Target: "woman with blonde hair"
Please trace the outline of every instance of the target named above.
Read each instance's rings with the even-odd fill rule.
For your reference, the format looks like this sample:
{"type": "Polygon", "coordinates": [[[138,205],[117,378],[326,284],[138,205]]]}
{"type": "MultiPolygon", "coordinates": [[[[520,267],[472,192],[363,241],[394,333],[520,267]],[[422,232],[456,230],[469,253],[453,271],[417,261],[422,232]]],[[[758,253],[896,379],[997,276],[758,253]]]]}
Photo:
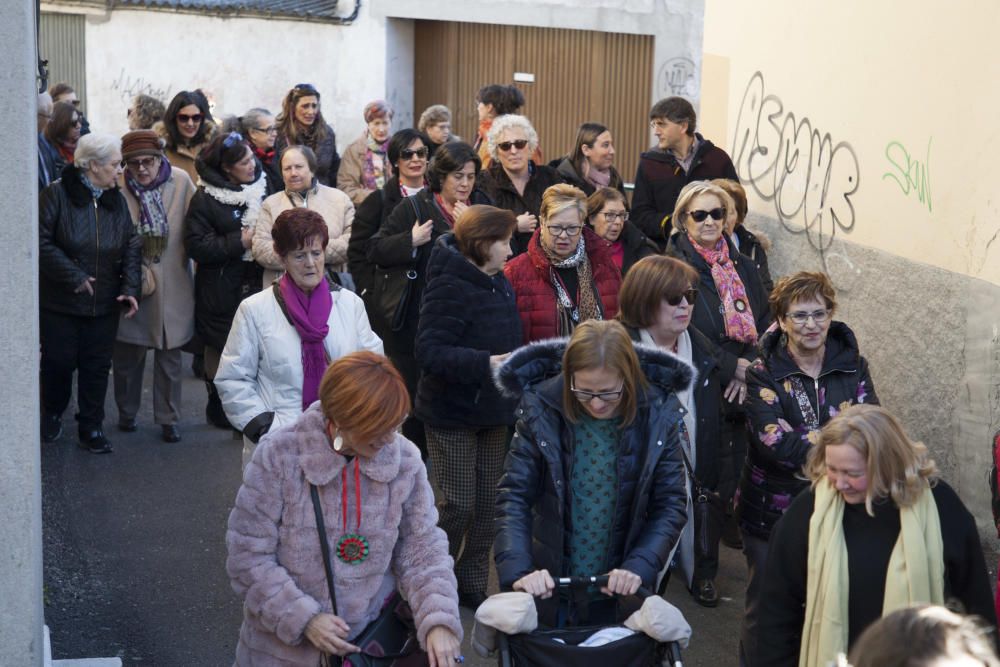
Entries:
{"type": "Polygon", "coordinates": [[[621,282],[621,274],[606,243],[585,225],[586,200],[582,191],[570,185],[558,184],[547,189],[543,195],[539,213],[540,223],[528,243],[527,251],[508,262],[504,270],[514,289],[522,322],[525,342],[560,336],[568,336],[578,324],[590,319],[612,319],[618,311],[618,293],[621,282]]]}
{"type": "Polygon", "coordinates": [[[691,367],[669,353],[650,347],[635,347],[621,323],[593,321],[582,322],[569,339],[545,341],[518,349],[499,369],[498,383],[508,396],[519,398],[518,421],[497,493],[494,552],[500,587],[527,592],[538,598],[540,618],[545,625],[616,622],[623,614],[609,594],[632,595],[641,585],[654,590],[685,524],[686,491],[680,453],[682,410],[677,394],[689,388],[693,373],[691,367]],[[607,588],[589,593],[586,600],[553,599],[554,577],[610,574],[607,588]]]}
{"type": "Polygon", "coordinates": [[[755,666],[822,667],[850,648],[865,629],[884,614],[917,604],[952,605],[983,617],[992,627],[997,623],[976,522],[951,487],[938,478],[938,470],[923,443],[910,441],[898,419],[882,407],[858,404],[842,411],[821,430],[804,469],[812,487],[797,497],[775,529],[762,593],[755,666]]]}
{"type": "Polygon", "coordinates": [[[444,667],[459,662],[462,632],[455,582],[446,537],[438,527],[432,492],[418,449],[396,430],[411,406],[404,382],[387,358],[369,351],[358,351],[336,360],[323,374],[316,401],[289,426],[264,437],[245,473],[227,528],[227,570],[234,590],[244,598],[244,618],[236,651],[235,665],[319,665],[325,657],[350,655],[363,651],[355,642],[369,624],[408,601],[420,647],[426,650],[430,667],[444,667]]]}

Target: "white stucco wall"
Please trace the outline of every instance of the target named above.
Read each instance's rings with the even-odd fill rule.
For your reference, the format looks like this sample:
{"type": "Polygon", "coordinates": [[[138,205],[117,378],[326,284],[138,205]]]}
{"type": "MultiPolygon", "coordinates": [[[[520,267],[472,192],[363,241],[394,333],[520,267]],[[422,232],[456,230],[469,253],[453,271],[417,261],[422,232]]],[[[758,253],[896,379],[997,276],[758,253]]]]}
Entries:
{"type": "Polygon", "coordinates": [[[253,106],[262,106],[278,114],[284,94],[297,83],[310,82],[321,92],[324,117],[334,126],[341,148],[354,139],[363,129],[362,107],[371,99],[385,97],[385,20],[372,18],[368,4],[363,3],[360,15],[352,25],[341,26],[326,24],[252,18],[225,19],[194,14],[126,9],[117,9],[104,16],[88,16],[86,32],[88,92],[88,116],[94,128],[119,133],[127,131],[126,112],[130,98],[139,91],[152,94],[168,102],[178,90],[204,88],[215,93],[217,115],[240,114],[253,106]]]}

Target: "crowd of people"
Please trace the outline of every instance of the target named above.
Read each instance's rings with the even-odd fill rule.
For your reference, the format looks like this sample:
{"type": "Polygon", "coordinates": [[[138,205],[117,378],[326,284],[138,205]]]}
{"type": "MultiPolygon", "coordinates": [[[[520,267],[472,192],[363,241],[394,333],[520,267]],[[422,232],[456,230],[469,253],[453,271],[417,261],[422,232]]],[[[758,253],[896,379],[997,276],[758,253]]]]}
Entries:
{"type": "Polygon", "coordinates": [[[460,660],[459,605],[475,609],[487,598],[491,549],[501,588],[533,594],[545,624],[617,622],[640,587],[662,592],[673,571],[701,606],[716,606],[720,543],[743,549],[748,569],[738,661],[743,666],[824,665],[862,650],[869,626],[896,609],[945,604],[997,624],[976,523],[920,445],[879,402],[869,366],[849,325],[837,319],[836,289],[824,273],[802,271],[771,280],[767,239],[745,227],[749,203],[728,154],[699,133],[692,103],[676,96],[654,103],[648,118],[658,143],[640,157],[630,198],[615,158],[613,131],[596,121],[581,124],[574,147],[547,163],[517,87],[487,84],[477,94],[479,124],[472,144],[451,134],[451,111],[440,103],[423,111],[416,128],[393,128],[394,110],[382,99],[364,105],[365,131],[340,154],[316,87],[302,83],[289,89],[277,114],[256,106],[239,117],[216,118],[204,91],[180,91],[168,103],[139,94],[126,110],[130,131],[120,138],[89,127],[72,87],[61,83],[38,97],[38,153],[42,441],[59,440],[76,371],[79,444],[97,455],[114,450],[103,425],[108,376],[113,378],[119,431],[137,431],[147,351],[153,350],[153,415],[165,443],[180,441],[182,352],[190,352],[206,387],[205,420],[242,434],[245,474],[227,530],[228,572],[246,605],[236,664],[317,664],[321,656],[357,653],[356,640],[399,594],[411,608],[415,638],[433,666],[460,660]],[[556,592],[556,577],[609,574],[604,587],[573,596],[556,592]]]}

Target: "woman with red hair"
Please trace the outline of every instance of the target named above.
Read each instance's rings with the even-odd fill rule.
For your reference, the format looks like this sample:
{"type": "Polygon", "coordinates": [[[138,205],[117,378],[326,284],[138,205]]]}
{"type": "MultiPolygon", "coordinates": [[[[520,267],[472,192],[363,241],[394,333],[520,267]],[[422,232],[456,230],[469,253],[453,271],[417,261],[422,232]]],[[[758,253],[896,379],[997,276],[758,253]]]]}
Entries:
{"type": "Polygon", "coordinates": [[[446,538],[437,521],[432,492],[418,448],[397,432],[411,405],[403,378],[386,357],[364,350],[340,358],[327,369],[318,388],[319,401],[308,408],[292,425],[264,438],[247,469],[227,526],[227,569],[235,592],[245,597],[244,618],[236,651],[235,665],[319,665],[324,655],[345,656],[361,652],[356,638],[383,613],[391,613],[409,601],[416,637],[431,667],[442,667],[460,662],[462,627],[458,613],[457,588],[446,538]]]}
{"type": "Polygon", "coordinates": [[[331,361],[353,351],[364,349],[382,353],[382,342],[372,331],[361,299],[351,292],[327,281],[325,274],[325,249],[329,241],[328,227],[320,214],[310,209],[294,208],[280,213],[272,229],[273,247],[284,269],[283,277],[269,288],[246,299],[239,305],[214,381],[230,423],[244,433],[244,464],[248,460],[261,436],[269,430],[290,423],[317,399],[320,379],[331,361]]]}

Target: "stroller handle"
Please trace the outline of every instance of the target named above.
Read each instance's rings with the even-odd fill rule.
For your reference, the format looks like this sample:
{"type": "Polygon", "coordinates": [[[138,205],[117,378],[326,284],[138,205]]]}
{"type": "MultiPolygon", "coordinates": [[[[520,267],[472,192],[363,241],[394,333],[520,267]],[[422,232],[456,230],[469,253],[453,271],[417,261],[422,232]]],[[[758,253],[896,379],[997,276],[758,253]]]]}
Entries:
{"type": "MultiPolygon", "coordinates": [[[[609,575],[600,575],[598,576],[585,576],[565,577],[557,578],[556,583],[557,587],[562,588],[576,589],[585,588],[589,586],[606,587],[609,581],[609,575]]],[[[641,585],[635,594],[638,598],[643,600],[654,594],[652,592],[641,585]]]]}

